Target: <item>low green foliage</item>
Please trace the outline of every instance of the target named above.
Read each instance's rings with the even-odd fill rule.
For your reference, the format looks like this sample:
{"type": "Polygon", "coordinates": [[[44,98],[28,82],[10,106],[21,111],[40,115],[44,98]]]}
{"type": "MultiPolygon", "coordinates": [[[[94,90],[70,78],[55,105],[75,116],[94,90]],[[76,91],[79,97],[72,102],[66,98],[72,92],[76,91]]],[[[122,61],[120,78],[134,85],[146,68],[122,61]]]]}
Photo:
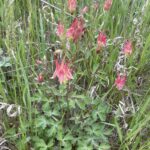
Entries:
{"type": "Polygon", "coordinates": [[[100,143],[108,143],[108,139],[107,136],[111,134],[109,127],[104,124],[107,115],[110,110],[107,105],[103,102],[100,103],[100,99],[92,100],[86,95],[80,95],[72,91],[68,93],[64,92],[67,90],[65,86],[60,86],[58,90],[54,88],[49,88],[48,94],[53,95],[53,97],[47,98],[40,95],[36,95],[32,97],[34,105],[38,106],[38,110],[35,117],[34,122],[34,126],[33,134],[38,136],[31,138],[35,144],[35,148],[42,146],[46,149],[51,146],[52,147],[56,147],[64,149],[71,149],[72,146],[82,150],[84,148],[81,146],[87,147],[89,146],[95,148],[99,147],[100,143]],[[39,141],[42,141],[40,146],[39,141]],[[40,98],[41,99],[37,99],[37,97],[40,98]],[[45,139],[45,141],[42,140],[45,139]]]}

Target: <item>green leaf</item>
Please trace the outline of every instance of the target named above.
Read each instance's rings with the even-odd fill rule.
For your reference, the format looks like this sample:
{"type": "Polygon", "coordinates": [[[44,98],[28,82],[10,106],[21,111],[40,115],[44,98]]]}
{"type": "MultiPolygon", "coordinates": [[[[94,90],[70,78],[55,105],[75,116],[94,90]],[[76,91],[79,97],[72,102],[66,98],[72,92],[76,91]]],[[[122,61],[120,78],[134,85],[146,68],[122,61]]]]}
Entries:
{"type": "Polygon", "coordinates": [[[107,144],[101,144],[99,148],[99,150],[109,150],[110,148],[111,147],[107,144]]]}
{"type": "Polygon", "coordinates": [[[49,148],[53,147],[54,143],[53,139],[52,141],[51,139],[48,143],[47,147],[49,148]]]}
{"type": "Polygon", "coordinates": [[[42,116],[40,117],[35,120],[35,124],[37,128],[40,128],[45,129],[48,123],[45,117],[42,116]]]}
{"type": "Polygon", "coordinates": [[[69,104],[70,108],[75,108],[75,101],[71,99],[69,99],[69,104]]]}
{"type": "Polygon", "coordinates": [[[99,114],[98,115],[101,121],[105,121],[106,119],[106,114],[99,112],[99,114]]]}
{"type": "Polygon", "coordinates": [[[63,134],[62,127],[59,126],[58,128],[57,135],[57,140],[62,141],[63,138],[63,134]]]}
{"type": "Polygon", "coordinates": [[[47,137],[53,137],[55,134],[56,136],[57,130],[54,126],[52,127],[51,128],[47,130],[47,137]]]}
{"type": "Polygon", "coordinates": [[[38,137],[34,137],[32,138],[34,142],[35,140],[35,147],[41,150],[47,150],[47,146],[44,140],[38,137]]]}
{"type": "Polygon", "coordinates": [[[68,141],[73,139],[73,136],[72,135],[68,133],[68,135],[67,133],[63,139],[64,141],[68,141]]]}
{"type": "Polygon", "coordinates": [[[82,140],[78,141],[78,148],[76,149],[81,150],[93,150],[92,146],[89,146],[86,139],[84,140],[82,140]]]}
{"type": "Polygon", "coordinates": [[[42,105],[42,109],[45,113],[46,112],[50,110],[49,102],[46,102],[46,103],[42,105]]]}
{"type": "Polygon", "coordinates": [[[76,100],[75,101],[77,105],[78,105],[80,109],[85,110],[85,105],[84,101],[76,100]]]}
{"type": "Polygon", "coordinates": [[[10,59],[10,57],[2,57],[2,59],[0,61],[0,67],[7,67],[11,66],[10,59]]]}

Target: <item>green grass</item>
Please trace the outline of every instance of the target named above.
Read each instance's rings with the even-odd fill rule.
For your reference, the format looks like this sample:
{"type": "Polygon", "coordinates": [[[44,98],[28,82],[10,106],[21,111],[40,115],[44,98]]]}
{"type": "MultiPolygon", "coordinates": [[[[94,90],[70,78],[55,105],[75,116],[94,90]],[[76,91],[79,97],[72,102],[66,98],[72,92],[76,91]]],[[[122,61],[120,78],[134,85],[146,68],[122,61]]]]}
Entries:
{"type": "MultiPolygon", "coordinates": [[[[100,5],[98,10],[93,10],[93,0],[78,1],[77,13],[69,14],[67,7],[67,0],[25,0],[21,1],[17,0],[1,0],[0,3],[0,97],[0,107],[2,104],[8,104],[6,108],[0,109],[0,144],[3,139],[8,140],[3,145],[15,150],[27,150],[32,148],[37,150],[62,149],[68,150],[70,149],[89,150],[96,149],[103,150],[107,149],[134,150],[146,150],[150,149],[150,142],[148,138],[150,135],[150,47],[150,1],[128,0],[113,0],[112,8],[107,12],[103,12],[103,0],[99,0],[100,5]],[[66,39],[61,40],[57,37],[55,32],[58,21],[63,22],[67,30],[73,19],[78,15],[80,11],[86,4],[89,8],[88,12],[83,16],[86,22],[86,30],[83,38],[76,43],[70,42],[71,51],[66,49],[66,39]],[[133,44],[133,52],[131,56],[127,57],[125,65],[128,73],[127,82],[124,90],[118,91],[114,86],[116,75],[114,68],[118,58],[121,47],[125,39],[130,39],[133,44]],[[65,85],[59,85],[56,79],[51,79],[55,69],[53,48],[62,50],[66,57],[71,63],[74,79],[65,85]],[[97,46],[96,39],[99,30],[103,31],[107,34],[108,46],[97,55],[96,50],[97,46]],[[10,117],[7,112],[11,105],[21,106],[21,113],[15,117],[10,117]],[[35,78],[42,72],[44,76],[44,83],[38,83],[35,78]],[[94,86],[95,88],[95,97],[91,99],[90,94],[94,86]],[[121,101],[124,103],[124,114],[121,111],[119,105],[121,101]],[[44,65],[36,65],[37,58],[43,61],[44,65]],[[124,129],[125,121],[128,126],[124,129]],[[137,23],[133,23],[136,17],[137,23]],[[118,37],[122,38],[115,40],[118,37]]],[[[13,109],[11,113],[17,110],[13,109]]]]}

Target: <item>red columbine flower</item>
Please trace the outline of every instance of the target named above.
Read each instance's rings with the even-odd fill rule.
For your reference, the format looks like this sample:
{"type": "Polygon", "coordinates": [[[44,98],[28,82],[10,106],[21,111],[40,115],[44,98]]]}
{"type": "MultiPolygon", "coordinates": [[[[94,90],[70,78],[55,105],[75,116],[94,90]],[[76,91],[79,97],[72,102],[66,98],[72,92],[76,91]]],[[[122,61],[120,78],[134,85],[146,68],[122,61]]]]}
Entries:
{"type": "Polygon", "coordinates": [[[68,29],[66,34],[67,38],[73,39],[74,43],[75,42],[84,34],[84,20],[81,18],[75,18],[72,23],[69,29],[68,29]]]}
{"type": "Polygon", "coordinates": [[[56,65],[55,71],[53,75],[53,78],[58,77],[58,79],[60,83],[60,84],[65,83],[69,80],[73,79],[72,72],[71,74],[71,70],[68,65],[69,64],[65,64],[63,60],[60,64],[57,59],[56,61],[55,59],[55,67],[56,65]]]}
{"type": "Polygon", "coordinates": [[[112,0],[105,0],[104,5],[103,7],[105,11],[111,10],[110,9],[112,5],[112,0]]]}
{"type": "Polygon", "coordinates": [[[44,81],[44,78],[42,74],[40,73],[37,78],[37,81],[40,83],[44,81]]]}
{"type": "Polygon", "coordinates": [[[97,39],[98,46],[102,47],[106,46],[106,41],[107,39],[105,33],[101,32],[100,31],[97,39]]]}
{"type": "Polygon", "coordinates": [[[97,51],[98,53],[101,49],[102,48],[106,46],[107,37],[106,37],[105,33],[101,32],[100,31],[97,39],[98,49],[97,47],[97,51]]]}
{"type": "Polygon", "coordinates": [[[76,11],[77,3],[77,1],[75,0],[68,0],[68,8],[71,13],[74,13],[72,12],[76,11]]]}
{"type": "Polygon", "coordinates": [[[118,90],[122,90],[126,82],[126,75],[121,75],[119,73],[115,81],[115,85],[118,90]]]}
{"type": "Polygon", "coordinates": [[[130,55],[132,52],[132,42],[128,40],[126,42],[125,40],[123,47],[123,51],[125,55],[130,55]]]}
{"type": "Polygon", "coordinates": [[[58,23],[56,33],[58,37],[62,38],[64,34],[64,31],[65,29],[63,24],[59,22],[59,25],[58,23]]]}

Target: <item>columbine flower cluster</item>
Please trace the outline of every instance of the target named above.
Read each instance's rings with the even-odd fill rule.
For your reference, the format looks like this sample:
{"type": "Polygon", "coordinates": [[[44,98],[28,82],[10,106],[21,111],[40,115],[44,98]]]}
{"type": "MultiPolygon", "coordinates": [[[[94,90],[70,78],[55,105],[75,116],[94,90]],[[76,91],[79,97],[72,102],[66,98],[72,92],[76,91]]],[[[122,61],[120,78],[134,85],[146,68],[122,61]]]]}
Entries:
{"type": "Polygon", "coordinates": [[[72,39],[73,39],[74,42],[78,42],[77,41],[84,33],[84,20],[81,18],[75,18],[72,23],[69,29],[68,29],[66,34],[67,38],[72,39]]]}
{"type": "MultiPolygon", "coordinates": [[[[84,22],[83,18],[79,17],[81,18],[75,18],[72,23],[70,27],[69,28],[68,30],[67,28],[66,37],[69,39],[71,39],[75,42],[77,42],[78,38],[79,40],[80,38],[84,33],[84,22]]],[[[63,24],[61,23],[59,23],[57,27],[56,33],[59,38],[62,39],[62,38],[65,34],[65,29],[63,24]]]]}
{"type": "MultiPolygon", "coordinates": [[[[75,17],[70,26],[68,29],[65,29],[63,23],[59,22],[57,28],[56,35],[61,39],[63,39],[63,37],[67,39],[66,41],[72,40],[76,43],[82,36],[84,34],[85,22],[82,15],[88,12],[88,6],[85,6],[80,12],[80,17],[75,17]]],[[[125,63],[125,59],[131,55],[132,51],[132,42],[129,40],[125,40],[117,62],[115,66],[116,72],[117,72],[117,76],[114,84],[118,90],[122,90],[125,84],[127,79],[125,63]]],[[[67,62],[66,64],[64,59],[61,61],[57,59],[55,61],[55,67],[56,65],[55,71],[53,75],[53,78],[57,77],[60,83],[60,84],[65,83],[69,80],[73,79],[72,71],[71,70],[68,63],[67,62]]],[[[102,49],[106,47],[107,43],[107,36],[104,31],[99,31],[97,39],[97,46],[96,51],[97,53],[101,51],[102,49]]],[[[68,9],[70,13],[74,13],[76,11],[77,5],[77,1],[75,0],[68,0],[68,9]]],[[[106,12],[110,10],[112,6],[113,1],[111,0],[105,0],[104,3],[103,8],[106,12]]],[[[99,3],[95,3],[94,6],[95,10],[97,10],[99,6],[99,3]]]]}

